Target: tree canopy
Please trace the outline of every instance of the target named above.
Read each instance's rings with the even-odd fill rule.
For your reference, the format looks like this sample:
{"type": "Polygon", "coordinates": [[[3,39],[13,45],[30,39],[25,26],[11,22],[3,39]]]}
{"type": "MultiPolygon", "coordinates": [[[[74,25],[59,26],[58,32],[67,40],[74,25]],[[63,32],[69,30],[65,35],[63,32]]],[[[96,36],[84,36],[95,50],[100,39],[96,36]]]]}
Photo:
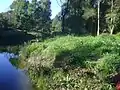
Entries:
{"type": "Polygon", "coordinates": [[[29,32],[33,32],[38,33],[36,34],[42,38],[45,38],[57,32],[57,33],[66,34],[85,35],[85,34],[92,35],[97,35],[97,33],[108,33],[112,34],[117,33],[119,32],[120,20],[120,1],[118,0],[74,0],[75,1],[69,0],[58,0],[61,4],[60,3],[61,10],[56,16],[55,18],[51,19],[51,1],[49,0],[31,0],[33,1],[25,0],[15,0],[10,6],[11,10],[7,12],[3,13],[1,13],[0,26],[3,27],[10,27],[18,29],[22,31],[29,32]],[[98,8],[98,3],[100,3],[100,5],[98,8]]]}

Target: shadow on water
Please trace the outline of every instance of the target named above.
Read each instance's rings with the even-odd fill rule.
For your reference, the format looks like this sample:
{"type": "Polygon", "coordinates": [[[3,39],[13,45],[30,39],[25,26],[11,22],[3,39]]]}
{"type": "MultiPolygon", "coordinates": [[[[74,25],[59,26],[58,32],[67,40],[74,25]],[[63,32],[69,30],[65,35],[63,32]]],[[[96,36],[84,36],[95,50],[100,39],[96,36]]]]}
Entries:
{"type": "Polygon", "coordinates": [[[26,32],[24,32],[16,30],[12,29],[14,30],[6,30],[1,33],[3,34],[0,34],[0,46],[4,46],[2,45],[6,46],[11,45],[19,45],[25,43],[23,42],[27,42],[31,40],[36,38],[36,36],[29,34],[26,32]]]}
{"type": "Polygon", "coordinates": [[[12,65],[9,61],[10,58],[12,57],[16,57],[17,59],[17,56],[13,54],[4,53],[0,53],[0,90],[32,90],[32,86],[28,78],[24,73],[25,72],[21,72],[23,71],[17,69],[13,66],[12,65]]]}

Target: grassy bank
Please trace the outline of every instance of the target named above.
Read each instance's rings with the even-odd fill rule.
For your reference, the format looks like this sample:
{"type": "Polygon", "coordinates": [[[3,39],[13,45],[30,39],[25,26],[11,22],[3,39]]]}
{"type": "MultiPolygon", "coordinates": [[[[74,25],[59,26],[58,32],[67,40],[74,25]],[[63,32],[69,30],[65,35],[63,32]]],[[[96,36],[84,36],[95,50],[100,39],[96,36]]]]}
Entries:
{"type": "Polygon", "coordinates": [[[67,36],[63,37],[59,37],[43,41],[44,42],[30,44],[22,48],[20,52],[20,57],[21,61],[26,63],[26,67],[28,68],[28,72],[31,79],[34,85],[40,90],[114,90],[114,85],[111,78],[117,73],[120,67],[120,39],[119,35],[112,36],[102,35],[101,36],[95,37],[89,36],[85,37],[67,36]]]}

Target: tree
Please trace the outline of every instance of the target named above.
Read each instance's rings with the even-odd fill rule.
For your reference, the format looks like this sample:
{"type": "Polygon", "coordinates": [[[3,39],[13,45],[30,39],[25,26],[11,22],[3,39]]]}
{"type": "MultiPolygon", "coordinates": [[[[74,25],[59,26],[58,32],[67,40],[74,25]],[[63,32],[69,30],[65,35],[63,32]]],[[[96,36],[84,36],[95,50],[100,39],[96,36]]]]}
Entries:
{"type": "Polygon", "coordinates": [[[9,25],[8,19],[5,15],[4,17],[4,13],[0,13],[0,28],[6,30],[7,30],[10,24],[9,25]]]}
{"type": "Polygon", "coordinates": [[[86,22],[88,18],[89,20],[89,18],[93,16],[88,15],[90,16],[87,17],[87,13],[89,13],[87,10],[89,9],[92,13],[91,15],[93,15],[94,18],[95,13],[94,15],[95,10],[90,7],[93,5],[90,5],[91,1],[92,0],[73,0],[75,1],[70,0],[66,0],[66,2],[62,5],[61,9],[62,7],[61,14],[62,27],[61,25],[62,29],[62,32],[65,33],[73,34],[71,33],[76,34],[81,34],[85,33],[84,34],[88,32],[86,29],[86,22]],[[86,12],[86,16],[85,14],[86,12]]]}
{"type": "MultiPolygon", "coordinates": [[[[107,3],[111,6],[110,7],[107,12],[106,17],[106,21],[108,25],[108,30],[110,33],[112,35],[114,31],[117,26],[117,23],[119,23],[120,10],[119,12],[120,8],[119,4],[120,6],[120,1],[116,0],[109,0],[109,3],[107,3]]],[[[119,26],[118,25],[118,27],[119,27],[119,26]]]]}
{"type": "Polygon", "coordinates": [[[35,28],[39,25],[40,27],[39,23],[41,22],[39,20],[41,16],[42,10],[41,12],[41,7],[39,6],[40,2],[38,4],[37,0],[32,0],[32,1],[29,5],[28,10],[28,14],[30,17],[30,19],[31,23],[30,21],[31,27],[31,31],[37,31],[39,29],[35,28]],[[38,21],[40,22],[37,22],[38,21]]]}
{"type": "Polygon", "coordinates": [[[97,28],[97,35],[101,34],[100,33],[100,4],[102,0],[95,0],[95,2],[94,7],[97,3],[97,10],[98,18],[97,16],[98,21],[97,28]]]}
{"type": "Polygon", "coordinates": [[[50,31],[51,19],[50,20],[51,12],[51,4],[50,0],[43,0],[37,1],[39,0],[33,0],[30,2],[27,0],[16,0],[16,2],[15,0],[11,6],[11,8],[15,15],[16,24],[17,28],[21,29],[22,30],[32,31],[36,32],[42,36],[40,37],[44,36],[42,37],[47,37],[43,35],[46,35],[44,34],[48,35],[48,32],[50,35],[50,31]]]}
{"type": "Polygon", "coordinates": [[[15,18],[14,16],[15,20],[17,29],[18,28],[24,30],[29,30],[29,26],[28,23],[29,25],[28,21],[29,23],[28,9],[29,1],[27,0],[15,0],[10,7],[12,8],[10,9],[14,12],[15,18]]]}
{"type": "Polygon", "coordinates": [[[1,37],[4,31],[7,30],[8,30],[8,28],[10,25],[8,21],[8,18],[4,16],[4,13],[0,13],[0,37],[1,37]]]}
{"type": "Polygon", "coordinates": [[[59,12],[52,21],[52,25],[51,29],[52,33],[53,36],[60,35],[62,31],[61,32],[62,28],[61,25],[62,27],[61,23],[62,25],[61,16],[61,12],[59,12]]]}
{"type": "Polygon", "coordinates": [[[41,0],[40,3],[41,1],[40,7],[41,5],[42,13],[42,19],[41,17],[42,27],[41,32],[43,36],[42,35],[43,38],[49,36],[51,32],[50,30],[51,24],[51,18],[50,20],[51,14],[51,1],[49,0],[41,0]]]}

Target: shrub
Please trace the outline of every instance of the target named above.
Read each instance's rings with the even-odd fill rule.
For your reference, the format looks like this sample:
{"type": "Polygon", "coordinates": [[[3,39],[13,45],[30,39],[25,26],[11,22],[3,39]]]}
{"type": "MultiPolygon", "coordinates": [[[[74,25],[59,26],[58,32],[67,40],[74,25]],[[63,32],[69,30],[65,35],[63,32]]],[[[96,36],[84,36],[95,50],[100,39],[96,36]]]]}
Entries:
{"type": "Polygon", "coordinates": [[[102,76],[107,76],[111,74],[115,74],[120,67],[120,56],[116,54],[106,54],[103,56],[104,57],[100,59],[97,63],[96,67],[98,70],[100,74],[100,72],[104,75],[102,76]]]}
{"type": "Polygon", "coordinates": [[[108,84],[108,83],[105,79],[112,74],[114,74],[118,71],[115,69],[118,69],[120,64],[120,41],[120,37],[114,35],[114,36],[108,35],[110,36],[104,35],[100,35],[102,36],[95,37],[89,36],[83,37],[69,36],[59,37],[51,39],[46,40],[42,42],[34,43],[28,45],[23,48],[20,53],[21,60],[25,61],[30,73],[31,73],[30,76],[34,82],[35,81],[38,85],[38,80],[33,78],[34,74],[37,78],[43,79],[43,81],[39,81],[40,89],[41,90],[44,82],[47,88],[49,88],[49,90],[59,90],[68,88],[70,90],[82,90],[86,89],[95,90],[114,90],[112,84],[108,84]],[[84,69],[89,71],[85,73],[84,72],[80,72],[85,70],[84,69]],[[76,72],[76,69],[78,69],[78,72],[76,72]],[[47,72],[47,74],[46,74],[42,72],[47,72]],[[48,79],[49,76],[50,79],[48,79]],[[47,77],[48,80],[46,80],[47,77]],[[67,77],[68,74],[68,79],[67,77]]]}

